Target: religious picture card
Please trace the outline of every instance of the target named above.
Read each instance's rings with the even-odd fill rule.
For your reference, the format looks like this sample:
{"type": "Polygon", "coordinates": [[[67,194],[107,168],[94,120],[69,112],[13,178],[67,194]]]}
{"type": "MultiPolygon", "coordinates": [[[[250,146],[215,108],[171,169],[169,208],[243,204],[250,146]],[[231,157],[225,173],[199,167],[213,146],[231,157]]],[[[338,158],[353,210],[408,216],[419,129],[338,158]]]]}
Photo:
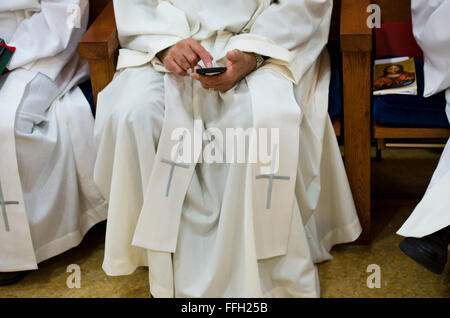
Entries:
{"type": "Polygon", "coordinates": [[[406,95],[417,95],[417,85],[415,65],[413,58],[405,57],[401,57],[397,58],[376,60],[375,63],[373,73],[374,78],[373,89],[373,94],[376,95],[399,94],[406,95]]]}

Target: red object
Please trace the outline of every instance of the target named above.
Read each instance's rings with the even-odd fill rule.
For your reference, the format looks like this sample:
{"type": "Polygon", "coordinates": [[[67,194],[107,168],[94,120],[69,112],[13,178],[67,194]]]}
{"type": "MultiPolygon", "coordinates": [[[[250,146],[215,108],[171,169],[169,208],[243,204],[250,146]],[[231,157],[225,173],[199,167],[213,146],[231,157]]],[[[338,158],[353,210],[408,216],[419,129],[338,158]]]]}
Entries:
{"type": "Polygon", "coordinates": [[[423,58],[423,53],[416,41],[413,35],[412,26],[412,22],[386,22],[381,24],[381,28],[376,29],[376,58],[396,56],[407,56],[417,58],[423,58]]]}
{"type": "Polygon", "coordinates": [[[6,44],[2,43],[0,43],[0,46],[7,48],[8,50],[14,53],[16,49],[15,47],[7,46],[6,44]]]}

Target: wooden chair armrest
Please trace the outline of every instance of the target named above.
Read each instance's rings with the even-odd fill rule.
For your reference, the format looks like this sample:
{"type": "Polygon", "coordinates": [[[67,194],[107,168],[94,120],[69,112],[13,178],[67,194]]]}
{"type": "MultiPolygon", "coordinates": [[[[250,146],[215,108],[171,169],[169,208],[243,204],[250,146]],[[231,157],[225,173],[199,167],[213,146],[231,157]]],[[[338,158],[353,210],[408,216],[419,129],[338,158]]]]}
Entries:
{"type": "Polygon", "coordinates": [[[111,0],[107,5],[103,11],[89,28],[79,42],[79,51],[82,58],[89,59],[105,59],[109,58],[115,54],[119,47],[119,43],[118,38],[114,12],[113,3],[111,0]]]}
{"type": "Polygon", "coordinates": [[[342,0],[341,15],[340,38],[342,52],[368,52],[372,51],[372,30],[367,25],[367,19],[369,15],[367,8],[370,4],[370,0],[342,0]]]}
{"type": "Polygon", "coordinates": [[[119,45],[113,3],[111,0],[105,8],[83,36],[79,43],[79,50],[81,58],[87,59],[89,64],[94,99],[95,105],[97,102],[98,93],[104,89],[112,80],[115,74],[119,45]]]}

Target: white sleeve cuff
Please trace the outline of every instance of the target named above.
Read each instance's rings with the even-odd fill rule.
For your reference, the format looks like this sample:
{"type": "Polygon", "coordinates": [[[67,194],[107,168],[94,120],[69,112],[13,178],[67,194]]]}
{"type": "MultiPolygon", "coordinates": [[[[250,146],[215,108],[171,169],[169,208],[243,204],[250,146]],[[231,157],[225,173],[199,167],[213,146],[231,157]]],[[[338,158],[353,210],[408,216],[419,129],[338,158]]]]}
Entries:
{"type": "MultiPolygon", "coordinates": [[[[237,49],[244,52],[256,53],[269,58],[261,68],[269,68],[279,73],[294,83],[298,83],[299,78],[292,66],[293,57],[294,57],[293,53],[286,49],[278,45],[274,41],[259,35],[248,33],[235,36],[231,38],[225,50],[224,55],[228,52],[237,49]]],[[[218,62],[225,60],[225,56],[218,58],[218,62]]]]}
{"type": "Polygon", "coordinates": [[[148,45],[148,53],[143,52],[134,50],[126,49],[119,49],[119,56],[117,66],[117,70],[128,67],[133,67],[140,66],[146,64],[155,59],[156,55],[160,52],[174,45],[182,39],[178,37],[172,36],[166,36],[162,37],[150,37],[148,45]]]}

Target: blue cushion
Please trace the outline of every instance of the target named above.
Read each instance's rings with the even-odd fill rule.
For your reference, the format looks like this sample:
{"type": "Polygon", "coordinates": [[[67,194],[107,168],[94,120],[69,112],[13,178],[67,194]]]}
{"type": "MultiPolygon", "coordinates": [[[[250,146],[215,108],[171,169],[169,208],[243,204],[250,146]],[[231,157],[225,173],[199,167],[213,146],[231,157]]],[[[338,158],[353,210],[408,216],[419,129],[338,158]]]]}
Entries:
{"type": "Polygon", "coordinates": [[[423,98],[424,84],[423,59],[415,59],[417,80],[418,80],[418,96],[402,95],[387,95],[374,97],[373,110],[373,117],[377,123],[388,126],[413,127],[446,128],[450,128],[450,125],[445,112],[446,102],[444,92],[428,98],[423,98]]]}
{"type": "Polygon", "coordinates": [[[92,88],[90,79],[89,81],[84,82],[81,84],[79,86],[90,105],[92,113],[94,114],[94,101],[92,88]]]}
{"type": "Polygon", "coordinates": [[[340,77],[339,64],[332,59],[331,68],[331,77],[329,91],[329,106],[328,110],[330,117],[335,117],[341,114],[342,106],[342,92],[341,81],[340,77]]]}

